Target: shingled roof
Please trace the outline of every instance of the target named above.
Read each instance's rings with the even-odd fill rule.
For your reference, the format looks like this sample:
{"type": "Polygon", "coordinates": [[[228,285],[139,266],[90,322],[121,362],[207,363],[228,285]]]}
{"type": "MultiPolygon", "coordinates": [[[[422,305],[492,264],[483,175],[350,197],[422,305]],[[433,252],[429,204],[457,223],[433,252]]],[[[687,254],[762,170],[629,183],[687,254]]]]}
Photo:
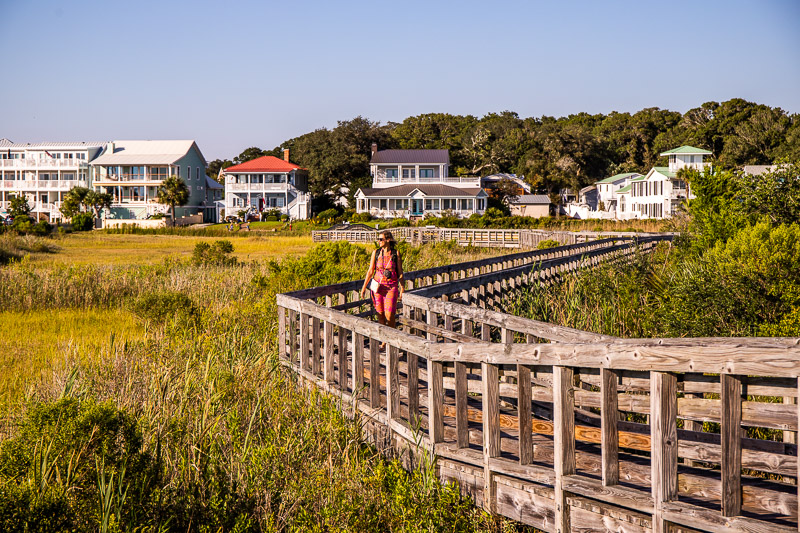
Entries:
{"type": "Polygon", "coordinates": [[[403,197],[410,196],[415,190],[419,190],[423,195],[433,197],[476,197],[483,190],[480,188],[459,188],[438,184],[418,184],[414,185],[400,185],[392,187],[382,188],[360,188],[361,192],[368,197],[403,197]]]}

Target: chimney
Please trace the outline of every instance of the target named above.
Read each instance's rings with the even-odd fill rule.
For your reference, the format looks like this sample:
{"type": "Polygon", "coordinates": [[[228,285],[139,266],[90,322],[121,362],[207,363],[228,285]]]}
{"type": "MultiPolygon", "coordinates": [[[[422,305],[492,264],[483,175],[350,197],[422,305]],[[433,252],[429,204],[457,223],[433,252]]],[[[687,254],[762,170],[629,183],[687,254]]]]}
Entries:
{"type": "Polygon", "coordinates": [[[373,157],[378,150],[378,148],[377,143],[372,143],[371,148],[371,154],[373,157]]]}
{"type": "Polygon", "coordinates": [[[288,162],[290,161],[289,156],[290,151],[288,148],[283,150],[284,158],[285,161],[288,162]]]}
{"type": "Polygon", "coordinates": [[[107,146],[107,152],[113,154],[115,150],[115,143],[113,142],[109,142],[107,146]]]}

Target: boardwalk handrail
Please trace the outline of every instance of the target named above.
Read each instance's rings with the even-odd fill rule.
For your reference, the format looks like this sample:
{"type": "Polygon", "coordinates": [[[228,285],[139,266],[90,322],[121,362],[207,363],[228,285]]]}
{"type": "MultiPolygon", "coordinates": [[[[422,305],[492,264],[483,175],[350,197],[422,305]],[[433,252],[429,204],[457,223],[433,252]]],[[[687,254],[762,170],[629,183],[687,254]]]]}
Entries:
{"type": "MultiPolygon", "coordinates": [[[[800,338],[624,339],[561,327],[499,312],[505,294],[529,283],[549,283],[565,272],[603,260],[624,260],[636,244],[610,245],[550,259],[494,259],[474,267],[413,274],[418,286],[404,296],[400,329],[387,328],[363,317],[363,302],[341,288],[278,295],[279,345],[281,360],[304,379],[341,398],[343,407],[361,412],[366,432],[381,449],[391,449],[409,464],[420,447],[434,453],[440,479],[457,482],[482,507],[548,531],[611,529],[615,531],[798,531],[798,398],[800,391],[800,338]],[[307,299],[324,296],[326,305],[307,299]]],[[[655,244],[648,240],[638,246],[646,250],[655,244]]]]}

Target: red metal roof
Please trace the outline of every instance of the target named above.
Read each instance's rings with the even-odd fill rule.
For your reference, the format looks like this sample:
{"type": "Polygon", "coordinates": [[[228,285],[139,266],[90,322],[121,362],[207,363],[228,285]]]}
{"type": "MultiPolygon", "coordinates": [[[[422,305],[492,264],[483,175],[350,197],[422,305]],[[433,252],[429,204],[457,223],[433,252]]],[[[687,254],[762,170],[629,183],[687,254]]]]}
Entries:
{"type": "Polygon", "coordinates": [[[273,156],[263,156],[238,165],[234,165],[223,170],[226,173],[249,172],[288,172],[299,169],[307,170],[295,164],[273,156]]]}

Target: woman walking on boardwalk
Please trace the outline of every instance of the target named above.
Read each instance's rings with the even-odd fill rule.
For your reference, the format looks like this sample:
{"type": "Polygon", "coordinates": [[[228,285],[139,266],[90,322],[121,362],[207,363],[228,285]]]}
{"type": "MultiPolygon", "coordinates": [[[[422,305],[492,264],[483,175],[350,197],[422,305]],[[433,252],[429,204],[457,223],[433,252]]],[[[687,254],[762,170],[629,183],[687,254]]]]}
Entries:
{"type": "Polygon", "coordinates": [[[373,304],[378,315],[379,324],[387,324],[391,327],[395,327],[397,306],[398,301],[402,296],[404,289],[404,284],[402,264],[402,260],[396,248],[396,243],[390,231],[382,231],[379,235],[378,243],[379,248],[372,253],[370,264],[361,293],[363,299],[368,288],[372,293],[373,304]]]}

